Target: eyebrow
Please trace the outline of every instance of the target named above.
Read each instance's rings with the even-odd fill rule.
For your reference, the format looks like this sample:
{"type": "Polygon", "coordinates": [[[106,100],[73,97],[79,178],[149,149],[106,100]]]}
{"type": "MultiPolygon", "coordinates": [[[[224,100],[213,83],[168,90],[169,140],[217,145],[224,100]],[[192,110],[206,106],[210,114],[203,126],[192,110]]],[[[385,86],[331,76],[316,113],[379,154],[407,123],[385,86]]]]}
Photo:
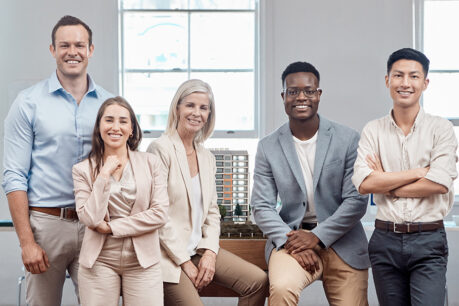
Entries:
{"type": "MultiPolygon", "coordinates": [[[[408,72],[408,74],[411,74],[422,73],[421,71],[416,70],[408,72]]],[[[398,73],[405,74],[405,72],[399,70],[395,70],[391,73],[398,73]]]]}
{"type": "MultiPolygon", "coordinates": [[[[103,117],[105,118],[114,119],[115,117],[110,115],[106,115],[106,116],[103,117]]],[[[130,117],[122,116],[118,118],[122,119],[127,119],[130,117]]]]}

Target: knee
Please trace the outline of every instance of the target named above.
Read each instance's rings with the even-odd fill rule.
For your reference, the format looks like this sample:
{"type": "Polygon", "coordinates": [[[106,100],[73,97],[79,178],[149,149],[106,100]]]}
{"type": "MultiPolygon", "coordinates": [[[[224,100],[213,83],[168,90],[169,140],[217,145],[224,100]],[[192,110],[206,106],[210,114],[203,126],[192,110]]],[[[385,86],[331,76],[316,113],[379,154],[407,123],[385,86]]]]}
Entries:
{"type": "Polygon", "coordinates": [[[298,301],[302,289],[296,283],[290,279],[286,278],[282,279],[278,279],[274,280],[270,279],[269,290],[271,296],[289,300],[293,299],[298,301]]]}

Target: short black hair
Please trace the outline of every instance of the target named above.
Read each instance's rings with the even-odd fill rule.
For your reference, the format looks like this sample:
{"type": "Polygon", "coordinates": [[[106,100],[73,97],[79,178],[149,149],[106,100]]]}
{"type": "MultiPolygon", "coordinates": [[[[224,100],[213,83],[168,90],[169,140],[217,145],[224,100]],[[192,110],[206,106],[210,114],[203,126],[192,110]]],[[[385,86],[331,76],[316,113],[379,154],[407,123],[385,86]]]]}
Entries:
{"type": "Polygon", "coordinates": [[[283,72],[281,77],[282,81],[282,87],[284,87],[286,77],[290,74],[300,72],[306,72],[314,74],[316,77],[319,84],[320,80],[320,75],[317,69],[311,64],[307,62],[301,62],[300,61],[289,64],[283,72]]]}
{"type": "Polygon", "coordinates": [[[392,53],[389,57],[387,63],[387,74],[388,76],[390,72],[393,65],[396,61],[404,59],[409,60],[413,60],[418,62],[422,65],[425,78],[426,77],[427,77],[430,62],[426,55],[419,51],[411,48],[402,48],[392,53]]]}
{"type": "Polygon", "coordinates": [[[92,44],[92,31],[88,25],[78,18],[73,16],[67,15],[65,15],[57,22],[52,31],[52,44],[55,49],[55,35],[59,27],[65,26],[76,25],[81,25],[87,30],[88,34],[89,46],[93,45],[92,44]]]}

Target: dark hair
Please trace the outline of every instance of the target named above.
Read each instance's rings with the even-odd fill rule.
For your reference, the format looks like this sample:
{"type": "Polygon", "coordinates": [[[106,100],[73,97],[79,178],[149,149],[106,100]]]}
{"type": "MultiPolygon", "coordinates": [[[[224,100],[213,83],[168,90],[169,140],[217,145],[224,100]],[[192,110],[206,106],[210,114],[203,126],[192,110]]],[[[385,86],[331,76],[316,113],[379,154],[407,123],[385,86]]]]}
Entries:
{"type": "Polygon", "coordinates": [[[67,16],[64,16],[57,22],[52,31],[52,44],[55,49],[55,35],[59,27],[65,26],[76,25],[81,25],[87,30],[88,34],[89,46],[93,45],[92,44],[92,31],[88,25],[78,18],[69,15],[65,15],[67,16]]]}
{"type": "Polygon", "coordinates": [[[428,58],[421,52],[417,50],[410,48],[402,48],[392,53],[389,57],[387,63],[387,74],[388,76],[390,72],[392,67],[395,62],[404,59],[409,60],[413,60],[418,62],[422,65],[425,78],[426,77],[427,77],[430,62],[428,58]]]}
{"type": "Polygon", "coordinates": [[[281,77],[282,81],[282,87],[284,87],[286,77],[290,74],[300,72],[308,72],[314,74],[316,77],[319,84],[320,80],[320,75],[317,69],[311,64],[307,62],[301,62],[300,61],[289,64],[283,72],[281,77]]]}
{"type": "Polygon", "coordinates": [[[96,178],[100,171],[100,169],[103,164],[103,158],[105,147],[100,132],[100,123],[103,115],[107,107],[111,105],[118,105],[127,109],[129,113],[132,127],[133,131],[127,142],[127,146],[133,151],[137,150],[142,138],[142,133],[138,122],[135,114],[131,106],[124,98],[119,96],[110,98],[103,102],[98,111],[94,127],[92,138],[92,148],[88,156],[91,171],[93,180],[96,178]],[[91,159],[93,158],[95,162],[95,167],[93,167],[91,159]]]}

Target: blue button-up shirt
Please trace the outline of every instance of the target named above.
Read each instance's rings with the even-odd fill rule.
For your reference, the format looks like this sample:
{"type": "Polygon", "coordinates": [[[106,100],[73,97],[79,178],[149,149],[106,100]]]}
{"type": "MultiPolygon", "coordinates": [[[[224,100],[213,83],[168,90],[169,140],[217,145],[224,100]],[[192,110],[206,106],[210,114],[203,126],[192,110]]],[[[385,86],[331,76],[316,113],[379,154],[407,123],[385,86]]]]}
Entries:
{"type": "Polygon", "coordinates": [[[91,148],[92,133],[98,109],[105,100],[113,95],[95,84],[88,74],[89,85],[88,91],[78,105],[75,99],[63,88],[54,72],[49,79],[44,80],[33,86],[20,92],[10,109],[4,124],[4,157],[3,188],[6,194],[16,190],[26,191],[28,195],[29,206],[42,207],[71,207],[75,205],[73,190],[72,166],[86,158],[91,148]]]}

